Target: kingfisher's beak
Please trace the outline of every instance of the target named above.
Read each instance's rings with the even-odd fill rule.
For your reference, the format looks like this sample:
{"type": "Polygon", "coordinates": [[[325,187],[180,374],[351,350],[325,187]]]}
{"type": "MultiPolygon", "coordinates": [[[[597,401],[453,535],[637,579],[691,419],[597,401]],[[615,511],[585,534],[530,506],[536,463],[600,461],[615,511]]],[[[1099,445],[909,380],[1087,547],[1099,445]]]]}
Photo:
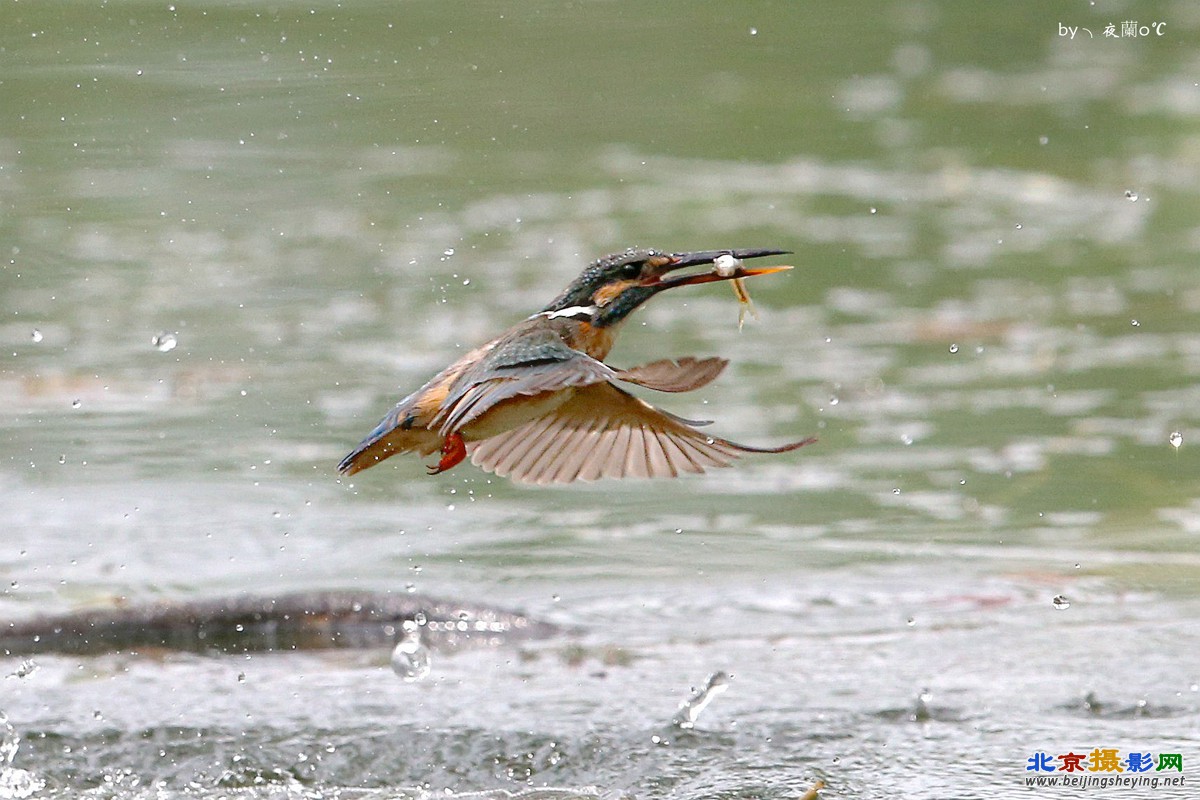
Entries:
{"type": "Polygon", "coordinates": [[[670,261],[664,264],[661,270],[662,274],[647,284],[658,291],[680,286],[751,277],[793,269],[790,265],[759,268],[747,268],[739,264],[732,270],[719,271],[715,268],[711,271],[666,278],[666,273],[693,266],[712,264],[721,256],[730,256],[739,261],[767,256],[788,254],[792,251],[772,249],[733,249],[670,254],[670,261]]]}

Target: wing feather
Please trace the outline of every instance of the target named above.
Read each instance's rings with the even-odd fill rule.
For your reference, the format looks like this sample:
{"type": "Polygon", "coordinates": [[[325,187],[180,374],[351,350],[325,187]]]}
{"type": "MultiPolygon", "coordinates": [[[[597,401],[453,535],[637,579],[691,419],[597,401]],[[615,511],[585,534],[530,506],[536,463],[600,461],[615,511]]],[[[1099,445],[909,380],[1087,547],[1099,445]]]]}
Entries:
{"type": "Polygon", "coordinates": [[[592,420],[577,429],[573,438],[562,447],[557,449],[557,453],[540,477],[547,482],[569,483],[575,480],[588,456],[594,451],[598,437],[596,431],[597,420],[592,420]]]}
{"type": "Polygon", "coordinates": [[[558,433],[553,416],[548,416],[541,420],[537,421],[534,425],[533,435],[527,440],[523,441],[513,436],[515,446],[514,451],[507,459],[510,472],[528,470],[558,433]]]}
{"type": "Polygon", "coordinates": [[[597,433],[595,444],[584,454],[583,463],[579,471],[578,478],[587,481],[593,481],[604,477],[604,467],[616,441],[616,432],[612,430],[605,430],[602,426],[607,420],[598,419],[594,422],[597,433]]]}
{"type": "Polygon", "coordinates": [[[659,438],[658,442],[662,449],[665,457],[675,470],[677,475],[681,472],[697,472],[696,468],[690,459],[672,436],[664,436],[659,438]]]}
{"type": "Polygon", "coordinates": [[[714,357],[699,359],[689,356],[674,360],[666,359],[652,362],[617,372],[616,377],[621,380],[664,392],[684,392],[693,390],[708,384],[720,375],[729,362],[724,358],[714,357]]]}
{"type": "Polygon", "coordinates": [[[698,473],[713,467],[726,467],[745,452],[778,453],[792,450],[814,441],[807,439],[773,448],[755,448],[707,435],[676,417],[659,410],[608,382],[579,389],[572,398],[554,411],[526,425],[482,441],[467,444],[474,465],[518,482],[543,484],[625,477],[675,477],[682,473],[698,473]]]}
{"type": "Polygon", "coordinates": [[[622,477],[646,478],[650,476],[647,458],[645,436],[645,428],[640,424],[629,426],[630,436],[630,444],[625,448],[624,471],[622,477]]]}
{"type": "Polygon", "coordinates": [[[643,427],[643,434],[647,456],[647,463],[650,475],[662,475],[670,477],[678,477],[678,470],[666,452],[663,442],[668,436],[661,436],[643,427]]]}
{"type": "Polygon", "coordinates": [[[618,428],[613,434],[614,438],[613,444],[606,459],[603,473],[603,477],[616,478],[624,477],[627,452],[631,446],[632,428],[627,425],[618,428]]]}
{"type": "Polygon", "coordinates": [[[548,445],[537,450],[537,456],[528,467],[527,472],[532,483],[547,483],[551,481],[556,462],[579,446],[580,429],[568,429],[552,440],[548,445]]]}
{"type": "Polygon", "coordinates": [[[603,423],[599,420],[593,420],[586,430],[587,438],[560,470],[560,477],[563,482],[570,482],[582,478],[585,469],[605,439],[603,431],[598,428],[603,423]]]}

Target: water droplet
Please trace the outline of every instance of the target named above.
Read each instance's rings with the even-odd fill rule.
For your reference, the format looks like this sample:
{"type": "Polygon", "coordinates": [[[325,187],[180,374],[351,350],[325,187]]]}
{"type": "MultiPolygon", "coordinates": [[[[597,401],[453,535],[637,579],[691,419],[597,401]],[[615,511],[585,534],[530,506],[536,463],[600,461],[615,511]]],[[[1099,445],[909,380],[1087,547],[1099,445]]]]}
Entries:
{"type": "Polygon", "coordinates": [[[899,488],[893,488],[892,493],[895,495],[900,495],[901,493],[901,489],[899,488]]]}
{"type": "Polygon", "coordinates": [[[152,338],[152,344],[159,352],[168,352],[176,348],[178,343],[177,337],[174,333],[163,332],[156,335],[152,338]]]}
{"type": "Polygon", "coordinates": [[[915,626],[915,618],[911,617],[909,617],[906,621],[906,625],[910,627],[911,627],[915,626]]]}
{"type": "Polygon", "coordinates": [[[245,683],[246,679],[246,674],[243,672],[239,672],[237,676],[237,683],[245,683]]]}
{"type": "Polygon", "coordinates": [[[1125,198],[1133,202],[1137,202],[1139,198],[1138,193],[1132,190],[1126,190],[1124,194],[1125,198]]]}
{"type": "Polygon", "coordinates": [[[837,406],[841,400],[835,395],[830,397],[829,402],[830,406],[837,406]]]}
{"type": "Polygon", "coordinates": [[[447,257],[453,256],[455,254],[455,250],[452,248],[448,248],[444,250],[443,255],[447,257]]]}
{"type": "Polygon", "coordinates": [[[61,454],[59,457],[58,462],[60,465],[66,463],[66,458],[65,454],[61,454]]]}
{"type": "Polygon", "coordinates": [[[39,343],[44,339],[43,334],[37,328],[33,329],[31,334],[31,338],[34,343],[39,343]]]}
{"type": "Polygon", "coordinates": [[[878,208],[874,207],[869,208],[870,214],[874,215],[877,214],[877,209],[878,208]]]}
{"type": "Polygon", "coordinates": [[[959,350],[958,344],[954,343],[949,346],[949,352],[952,354],[956,354],[959,350]]]}
{"type": "Polygon", "coordinates": [[[81,408],[82,403],[78,398],[72,401],[71,405],[73,409],[77,409],[81,408]]]}
{"type": "Polygon", "coordinates": [[[913,444],[913,439],[911,435],[905,434],[901,434],[900,439],[901,443],[908,446],[913,444]]]}
{"type": "Polygon", "coordinates": [[[748,30],[751,36],[755,36],[758,34],[758,30],[756,27],[752,27],[748,30]]]}
{"type": "Polygon", "coordinates": [[[1070,608],[1070,602],[1064,595],[1056,595],[1052,601],[1054,607],[1059,610],[1064,610],[1070,608]]]}
{"type": "Polygon", "coordinates": [[[1140,327],[1140,322],[1136,319],[1132,319],[1130,324],[1134,327],[1140,327]]]}
{"type": "Polygon", "coordinates": [[[421,642],[420,625],[423,621],[423,614],[418,614],[419,619],[405,620],[402,625],[403,633],[392,652],[390,660],[392,671],[406,682],[415,682],[423,679],[429,675],[431,668],[430,650],[421,642]]]}
{"type": "Polygon", "coordinates": [[[1183,437],[1180,431],[1174,431],[1170,434],[1169,442],[1176,450],[1183,444],[1183,437]]]}
{"type": "Polygon", "coordinates": [[[1015,226],[1016,231],[1017,230],[1021,230],[1023,229],[1023,225],[1021,223],[1017,223],[1015,226]]]}
{"type": "Polygon", "coordinates": [[[1039,137],[1039,144],[1043,146],[1047,145],[1049,141],[1049,136],[1043,135],[1039,137]]]}

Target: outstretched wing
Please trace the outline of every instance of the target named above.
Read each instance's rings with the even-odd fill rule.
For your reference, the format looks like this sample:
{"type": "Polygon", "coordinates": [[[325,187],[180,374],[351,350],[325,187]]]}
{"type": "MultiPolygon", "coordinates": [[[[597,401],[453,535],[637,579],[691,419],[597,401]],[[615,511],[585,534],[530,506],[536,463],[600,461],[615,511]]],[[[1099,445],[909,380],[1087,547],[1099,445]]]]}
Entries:
{"type": "Polygon", "coordinates": [[[429,426],[444,435],[460,430],[502,402],[520,396],[534,396],[607,381],[616,377],[616,372],[604,363],[568,346],[554,330],[525,330],[500,340],[484,358],[464,371],[457,379],[429,426]]]}
{"type": "Polygon", "coordinates": [[[619,371],[616,377],[622,381],[632,383],[663,392],[682,392],[691,391],[708,384],[720,375],[729,362],[725,359],[716,357],[700,359],[692,357],[683,357],[676,360],[666,359],[619,371]]]}
{"type": "Polygon", "coordinates": [[[728,466],[743,453],[778,453],[794,450],[815,440],[807,439],[774,448],[754,448],[704,434],[682,420],[659,410],[608,382],[577,389],[572,398],[553,412],[513,430],[467,446],[474,465],[517,482],[543,484],[625,477],[674,477],[684,473],[702,473],[708,468],[728,466]]]}

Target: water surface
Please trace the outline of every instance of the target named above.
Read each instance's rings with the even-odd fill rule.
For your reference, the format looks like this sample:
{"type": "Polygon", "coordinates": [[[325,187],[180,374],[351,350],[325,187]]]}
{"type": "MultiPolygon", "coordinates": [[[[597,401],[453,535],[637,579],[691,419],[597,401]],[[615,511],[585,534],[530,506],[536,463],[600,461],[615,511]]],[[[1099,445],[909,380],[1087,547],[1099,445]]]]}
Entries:
{"type": "MultiPolygon", "coordinates": [[[[405,684],[389,670],[386,653],[38,657],[32,673],[3,681],[0,705],[22,742],[13,763],[45,783],[41,796],[404,797],[480,792],[552,797],[797,797],[821,779],[826,797],[987,797],[1020,793],[1034,752],[1182,753],[1186,779],[1198,761],[1197,579],[1200,303],[1195,276],[1198,201],[1196,15],[1185,3],[1043,9],[1039,4],[779,4],[245,3],[10,4],[0,14],[0,339],[1,617],[130,602],[340,588],[432,594],[515,607],[582,632],[574,638],[436,658],[426,681],[405,684]],[[625,366],[671,355],[724,355],[731,368],[704,391],[659,401],[735,440],[768,444],[815,433],[818,445],[686,480],[528,490],[463,466],[435,479],[407,458],[339,482],[333,467],[395,401],[455,356],[544,305],[591,258],[635,244],[675,250],[760,246],[793,249],[796,271],[752,283],[760,318],[737,331],[737,307],[725,286],[696,287],[659,298],[630,322],[611,360],[625,366]],[[689,732],[668,725],[679,704],[718,669],[733,676],[689,732]],[[1165,36],[1107,41],[1098,34],[1118,18],[1166,20],[1165,36]],[[1090,27],[1097,39],[1059,37],[1058,23],[1090,27]]],[[[1186,796],[1160,786],[1127,796],[1186,796]]]]}

